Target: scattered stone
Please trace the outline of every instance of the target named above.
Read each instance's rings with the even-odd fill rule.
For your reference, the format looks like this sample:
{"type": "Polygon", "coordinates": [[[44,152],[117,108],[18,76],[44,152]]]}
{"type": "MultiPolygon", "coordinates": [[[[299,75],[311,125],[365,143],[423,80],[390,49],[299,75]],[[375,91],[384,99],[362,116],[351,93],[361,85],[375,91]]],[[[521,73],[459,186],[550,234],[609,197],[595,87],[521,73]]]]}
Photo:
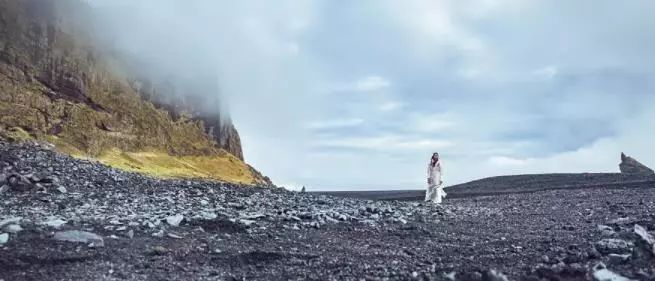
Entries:
{"type": "Polygon", "coordinates": [[[631,255],[629,254],[619,255],[621,254],[610,254],[608,255],[609,261],[608,259],[609,264],[616,265],[624,264],[625,263],[630,259],[631,255]]]}
{"type": "Polygon", "coordinates": [[[646,228],[643,227],[637,224],[635,224],[634,229],[635,234],[639,237],[639,240],[637,241],[637,245],[643,248],[648,252],[650,252],[654,257],[655,255],[655,239],[651,234],[647,232],[646,228]]]}
{"type": "Polygon", "coordinates": [[[62,231],[55,233],[54,238],[55,240],[62,241],[82,243],[92,243],[88,246],[95,247],[104,247],[104,241],[102,237],[96,234],[90,232],[74,230],[69,231],[62,231]]]}
{"type": "Polygon", "coordinates": [[[170,225],[175,227],[179,226],[182,221],[184,218],[184,216],[180,214],[177,215],[166,217],[166,222],[170,225]]]}
{"type": "Polygon", "coordinates": [[[129,230],[127,233],[127,237],[131,239],[134,237],[134,232],[133,230],[129,230]]]}
{"type": "Polygon", "coordinates": [[[12,174],[7,177],[6,181],[9,186],[12,190],[19,191],[24,192],[22,191],[27,191],[33,188],[34,184],[30,181],[28,177],[23,176],[19,174],[12,174]]]}
{"type": "Polygon", "coordinates": [[[605,265],[602,263],[600,263],[594,267],[593,272],[593,276],[596,281],[634,281],[634,280],[624,277],[607,269],[605,265]]]}
{"type": "Polygon", "coordinates": [[[58,229],[62,226],[67,223],[67,221],[60,219],[56,218],[45,221],[41,224],[58,229]]]}
{"type": "Polygon", "coordinates": [[[239,223],[244,225],[244,226],[248,227],[256,223],[256,221],[252,220],[241,219],[240,218],[239,223]]]}
{"type": "Polygon", "coordinates": [[[164,236],[164,232],[163,230],[159,230],[159,231],[152,234],[153,238],[154,237],[162,238],[164,236]]]}
{"type": "Polygon", "coordinates": [[[169,251],[168,249],[162,246],[154,246],[147,251],[147,254],[153,256],[158,256],[167,254],[169,251]]]}
{"type": "Polygon", "coordinates": [[[215,213],[211,212],[202,211],[195,217],[197,218],[205,220],[212,220],[217,218],[219,216],[215,213]]]}
{"type": "Polygon", "coordinates": [[[612,236],[616,233],[612,227],[605,225],[598,225],[599,232],[600,230],[602,234],[602,235],[607,236],[612,236]]]}
{"type": "Polygon", "coordinates": [[[1,228],[6,225],[11,224],[15,224],[19,223],[22,219],[21,217],[11,217],[0,221],[0,228],[1,228]]]}
{"type": "Polygon", "coordinates": [[[508,279],[504,274],[493,269],[488,271],[483,275],[483,281],[508,281],[508,279]]]}
{"type": "Polygon", "coordinates": [[[66,188],[62,186],[59,186],[55,189],[57,189],[57,191],[63,194],[67,193],[67,189],[66,188]]]}
{"type": "Polygon", "coordinates": [[[595,243],[595,247],[600,253],[605,254],[623,254],[630,253],[632,247],[631,243],[624,240],[611,238],[607,238],[599,241],[595,243]]]}
{"type": "Polygon", "coordinates": [[[20,232],[24,230],[23,229],[20,225],[16,224],[11,224],[4,227],[4,231],[9,232],[7,233],[15,234],[20,232]]]}
{"type": "Polygon", "coordinates": [[[7,243],[9,239],[9,234],[5,233],[1,233],[3,234],[0,234],[0,245],[3,245],[7,243]]]}

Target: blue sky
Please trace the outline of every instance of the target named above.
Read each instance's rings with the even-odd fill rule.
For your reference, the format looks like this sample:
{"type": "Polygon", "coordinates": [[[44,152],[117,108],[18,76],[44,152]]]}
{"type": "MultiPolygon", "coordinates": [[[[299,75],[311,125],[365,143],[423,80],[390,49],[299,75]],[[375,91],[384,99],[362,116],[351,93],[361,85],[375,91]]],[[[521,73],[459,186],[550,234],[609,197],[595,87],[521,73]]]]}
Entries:
{"type": "MultiPolygon", "coordinates": [[[[194,1],[192,6],[173,1],[107,2],[131,5],[140,23],[140,30],[131,30],[130,45],[157,27],[166,26],[167,42],[186,42],[173,48],[179,52],[174,64],[200,62],[218,68],[220,91],[230,102],[231,115],[241,134],[246,160],[279,184],[291,187],[306,185],[309,190],[342,189],[423,189],[428,158],[434,150],[443,156],[446,185],[494,175],[551,172],[616,172],[621,150],[655,167],[655,150],[651,149],[655,124],[655,63],[655,21],[649,13],[655,9],[653,1],[536,1],[532,0],[284,1],[194,1]],[[189,51],[202,45],[204,52],[189,51]]],[[[152,52],[152,38],[145,45],[152,52]]]]}

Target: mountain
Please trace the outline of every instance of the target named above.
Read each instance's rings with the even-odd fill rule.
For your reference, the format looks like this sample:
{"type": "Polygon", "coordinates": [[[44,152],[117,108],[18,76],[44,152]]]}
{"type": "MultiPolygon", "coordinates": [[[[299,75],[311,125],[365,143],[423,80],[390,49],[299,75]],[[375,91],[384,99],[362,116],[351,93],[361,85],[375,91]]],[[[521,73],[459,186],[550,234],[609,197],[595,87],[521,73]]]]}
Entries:
{"type": "Polygon", "coordinates": [[[216,79],[209,73],[192,77],[167,72],[165,77],[140,71],[145,68],[138,64],[138,59],[97,43],[102,36],[94,26],[94,11],[87,3],[77,0],[0,0],[0,134],[12,138],[31,138],[52,143],[59,150],[77,157],[94,159],[111,166],[163,177],[179,177],[210,178],[229,182],[270,185],[270,180],[245,163],[239,135],[217,94],[216,79]]]}

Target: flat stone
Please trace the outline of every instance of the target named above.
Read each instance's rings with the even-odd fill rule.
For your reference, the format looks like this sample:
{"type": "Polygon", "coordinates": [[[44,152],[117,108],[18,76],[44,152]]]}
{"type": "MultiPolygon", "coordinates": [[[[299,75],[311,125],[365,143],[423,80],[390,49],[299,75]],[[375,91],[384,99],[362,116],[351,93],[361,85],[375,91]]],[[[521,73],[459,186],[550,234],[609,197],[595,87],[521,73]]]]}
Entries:
{"type": "Polygon", "coordinates": [[[23,231],[23,229],[20,225],[16,224],[11,224],[4,227],[4,231],[8,232],[9,233],[15,234],[19,232],[23,231]]]}
{"type": "Polygon", "coordinates": [[[595,281],[635,281],[632,279],[630,279],[613,272],[606,268],[604,264],[600,263],[594,267],[593,276],[595,281]]]}
{"type": "Polygon", "coordinates": [[[22,220],[22,218],[20,217],[9,217],[11,218],[7,218],[0,221],[0,228],[1,228],[6,225],[11,224],[16,224],[22,220]]]}
{"type": "Polygon", "coordinates": [[[185,216],[177,214],[179,215],[170,216],[166,218],[166,221],[169,225],[174,226],[176,227],[180,225],[180,224],[184,218],[184,217],[185,216]]]}
{"type": "Polygon", "coordinates": [[[90,247],[91,246],[100,247],[104,247],[104,239],[100,236],[96,234],[90,232],[74,230],[68,231],[62,231],[55,233],[54,238],[55,240],[62,241],[81,243],[91,243],[90,247]]]}
{"type": "Polygon", "coordinates": [[[57,229],[67,223],[67,221],[59,219],[53,219],[46,221],[42,222],[42,224],[47,226],[52,227],[57,229]]]}
{"type": "Polygon", "coordinates": [[[646,250],[654,255],[655,255],[655,239],[651,234],[647,232],[646,228],[643,227],[637,224],[634,227],[634,231],[640,239],[640,243],[638,244],[644,245],[642,246],[646,248],[646,250]]]}

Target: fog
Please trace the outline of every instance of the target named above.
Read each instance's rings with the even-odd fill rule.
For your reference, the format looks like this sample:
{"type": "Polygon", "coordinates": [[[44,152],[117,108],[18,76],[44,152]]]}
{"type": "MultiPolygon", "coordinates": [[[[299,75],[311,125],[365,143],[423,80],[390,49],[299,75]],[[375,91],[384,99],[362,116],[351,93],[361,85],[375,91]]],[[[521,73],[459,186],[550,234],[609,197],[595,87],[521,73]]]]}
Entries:
{"type": "Polygon", "coordinates": [[[279,184],[297,188],[305,184],[309,190],[342,189],[394,189],[423,188],[428,157],[436,150],[443,156],[446,185],[494,175],[551,172],[618,172],[619,153],[623,151],[648,165],[655,166],[655,155],[646,140],[652,139],[654,123],[650,109],[655,102],[655,70],[652,64],[655,33],[642,27],[655,24],[647,14],[654,7],[651,1],[633,1],[629,3],[550,1],[480,0],[469,2],[438,0],[333,2],[329,1],[260,1],[90,0],[103,30],[99,36],[106,46],[130,55],[133,68],[165,81],[171,77],[183,77],[198,90],[206,106],[230,115],[241,135],[246,160],[279,184]],[[220,100],[218,107],[210,100],[220,100]]]}

